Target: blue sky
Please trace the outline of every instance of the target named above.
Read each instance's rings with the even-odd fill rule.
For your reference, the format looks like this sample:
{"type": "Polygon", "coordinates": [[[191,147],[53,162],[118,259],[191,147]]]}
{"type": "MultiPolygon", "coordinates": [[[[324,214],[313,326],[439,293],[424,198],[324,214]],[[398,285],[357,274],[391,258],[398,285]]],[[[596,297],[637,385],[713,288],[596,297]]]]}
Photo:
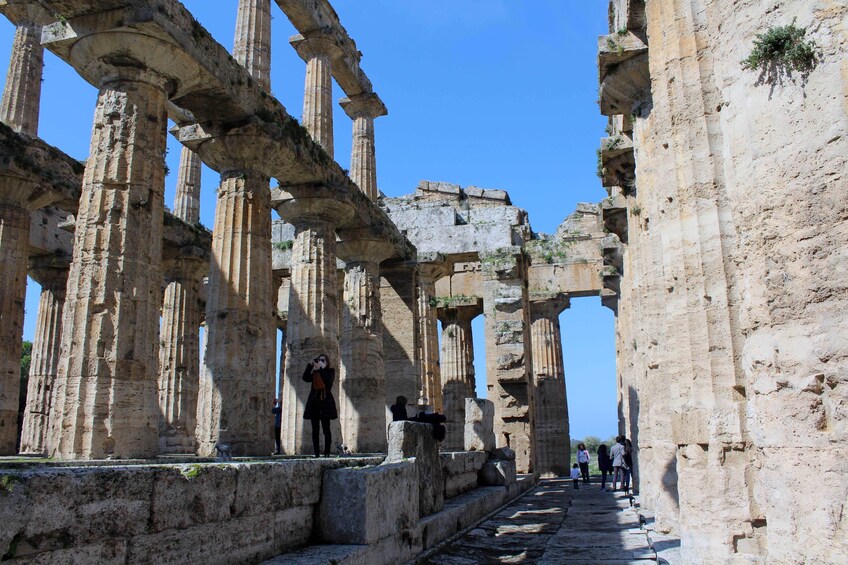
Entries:
{"type": "MultiPolygon", "coordinates": [[[[606,32],[607,2],[483,0],[334,0],[333,5],[363,55],[362,65],[390,112],[376,121],[378,185],[390,197],[413,192],[421,178],[508,190],[514,204],[528,210],[535,232],[552,232],[580,201],[599,202],[606,194],[595,175],[595,153],[606,124],[597,107],[596,37],[606,32]]],[[[605,438],[616,433],[615,361],[613,315],[595,298],[576,299],[561,317],[572,436],[596,435],[605,438]]],[[[63,62],[47,53],[39,135],[79,160],[87,156],[96,91],[63,62]]],[[[305,66],[287,42],[295,30],[277,7],[272,6],[272,92],[295,118],[301,115],[305,66]]],[[[219,42],[231,50],[237,2],[233,0],[187,0],[185,4],[219,42]]],[[[345,169],[349,166],[351,124],[342,109],[335,107],[335,157],[345,169]]],[[[207,226],[213,225],[216,172],[204,169],[200,219],[207,226]]],[[[169,138],[169,176],[166,180],[166,205],[172,206],[179,154],[179,144],[169,138]]],[[[32,339],[38,301],[38,284],[29,281],[24,339],[32,339]]],[[[480,394],[484,394],[483,326],[480,317],[474,323],[476,363],[480,394]]],[[[0,61],[8,61],[14,30],[7,20],[0,18],[0,61]]],[[[344,95],[336,86],[336,100],[344,95]]]]}

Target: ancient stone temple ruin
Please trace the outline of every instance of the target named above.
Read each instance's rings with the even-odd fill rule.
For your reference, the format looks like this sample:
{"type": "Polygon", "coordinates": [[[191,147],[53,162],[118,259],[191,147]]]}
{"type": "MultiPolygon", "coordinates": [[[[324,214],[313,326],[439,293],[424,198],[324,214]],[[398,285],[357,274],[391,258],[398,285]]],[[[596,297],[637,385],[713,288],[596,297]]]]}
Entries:
{"type": "Polygon", "coordinates": [[[561,212],[566,219],[552,235],[535,233],[516,193],[424,180],[407,196],[387,197],[378,188],[374,120],[389,113],[360,64],[363,56],[326,0],[239,0],[233,52],[229,53],[178,0],[0,0],[0,12],[17,27],[0,112],[0,455],[50,456],[51,461],[0,460],[0,556],[13,562],[402,563],[470,528],[544,479],[568,475],[572,463],[559,316],[576,297],[595,297],[615,313],[619,432],[633,439],[638,502],[656,538],[678,540],[681,563],[844,563],[848,558],[848,293],[842,264],[848,244],[848,197],[841,171],[848,160],[845,54],[848,7],[839,2],[613,0],[609,5],[609,35],[598,38],[599,107],[610,123],[598,153],[598,173],[610,197],[561,212]],[[59,57],[98,90],[87,161],[79,162],[37,137],[44,48],[59,57]],[[302,419],[310,385],[300,378],[305,364],[323,352],[334,362],[339,419],[333,423],[341,457],[312,459],[311,433],[302,419]],[[788,73],[775,61],[760,74],[740,65],[757,33],[797,19],[813,36],[817,53],[802,72],[788,73]],[[270,93],[272,8],[279,9],[299,33],[288,40],[306,67],[301,121],[270,93]],[[18,384],[27,275],[41,286],[38,316],[25,409],[20,413],[18,384]],[[445,414],[446,438],[438,444],[428,423],[392,421],[389,408],[400,395],[417,409],[445,414]],[[220,173],[212,230],[199,224],[201,165],[220,173]],[[353,122],[349,171],[334,153],[334,101],[353,122]],[[182,144],[173,212],[163,201],[167,136],[182,144]],[[472,320],[483,316],[487,399],[476,398],[472,320]],[[281,397],[283,457],[272,457],[268,398],[281,397]],[[333,100],[334,80],[346,96],[333,100]]]}

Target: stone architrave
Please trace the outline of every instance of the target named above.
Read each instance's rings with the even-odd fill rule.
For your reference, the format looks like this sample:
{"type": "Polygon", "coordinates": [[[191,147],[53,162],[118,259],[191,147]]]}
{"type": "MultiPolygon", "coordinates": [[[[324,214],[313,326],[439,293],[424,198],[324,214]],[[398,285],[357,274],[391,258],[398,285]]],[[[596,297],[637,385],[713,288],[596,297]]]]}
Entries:
{"type": "Polygon", "coordinates": [[[356,453],[380,453],[386,450],[385,377],[383,358],[383,328],[381,312],[379,263],[392,254],[392,248],[388,242],[367,237],[359,233],[346,232],[339,246],[339,254],[345,261],[341,323],[338,395],[342,439],[350,451],[356,453]]]}
{"type": "Polygon", "coordinates": [[[465,398],[465,420],[464,451],[490,451],[495,449],[494,422],[494,403],[486,399],[476,398],[465,398]]]}
{"type": "Polygon", "coordinates": [[[50,258],[46,260],[36,260],[35,264],[31,261],[29,275],[42,286],[32,352],[27,394],[27,401],[21,437],[20,452],[24,454],[45,454],[47,450],[47,436],[52,396],[58,367],[61,341],[61,325],[69,267],[66,262],[60,262],[50,258]]]}
{"type": "Polygon", "coordinates": [[[374,119],[381,116],[387,115],[386,107],[375,93],[364,93],[351,97],[345,97],[339,103],[353,122],[353,138],[350,171],[350,179],[372,200],[376,200],[379,195],[376,170],[374,119]]]}
{"type": "MultiPolygon", "coordinates": [[[[33,136],[37,136],[43,68],[43,48],[40,43],[42,27],[35,22],[31,14],[20,14],[25,17],[18,19],[5,86],[0,104],[0,120],[17,132],[33,136]]],[[[21,8],[16,6],[16,11],[21,8]]]]}
{"type": "Polygon", "coordinates": [[[435,282],[445,275],[449,264],[443,261],[425,262],[419,263],[418,306],[420,343],[418,361],[421,371],[421,383],[423,396],[427,398],[429,404],[435,412],[443,413],[442,385],[439,353],[438,324],[435,282]]]}
{"type": "Polygon", "coordinates": [[[570,448],[569,425],[559,315],[569,304],[567,297],[559,296],[546,300],[536,300],[535,295],[530,303],[531,323],[531,336],[535,409],[535,442],[536,454],[534,471],[542,477],[567,476],[570,470],[570,448]]]}
{"type": "MultiPolygon", "coordinates": [[[[339,369],[339,320],[336,227],[353,214],[353,207],[330,196],[314,197],[320,190],[314,187],[306,187],[294,196],[277,205],[277,210],[283,219],[295,226],[291,265],[291,282],[286,342],[287,352],[282,397],[283,406],[282,437],[283,448],[287,454],[308,453],[312,451],[310,426],[304,422],[303,415],[311,384],[302,381],[302,374],[308,362],[321,354],[327,355],[338,379],[339,369]]],[[[333,387],[334,394],[338,400],[338,384],[333,387]]]]}
{"type": "Polygon", "coordinates": [[[340,49],[329,36],[317,34],[309,36],[297,35],[289,40],[301,57],[307,63],[303,108],[302,123],[312,137],[326,152],[330,158],[334,158],[333,109],[332,100],[332,70],[333,60],[341,56],[340,49]]]}
{"type": "MultiPolygon", "coordinates": [[[[64,459],[116,457],[152,457],[158,452],[158,413],[157,390],[159,326],[162,272],[161,268],[165,148],[167,81],[153,72],[133,72],[121,79],[113,76],[101,86],[75,230],[75,241],[63,322],[62,353],[57,380],[55,418],[51,418],[49,447],[52,456],[64,459]]],[[[120,52],[120,42],[105,45],[111,40],[94,35],[80,41],[94,44],[90,49],[120,52]]]]}
{"type": "Polygon", "coordinates": [[[193,453],[196,448],[195,436],[197,420],[197,404],[200,374],[199,357],[199,329],[203,319],[203,307],[200,294],[203,276],[208,270],[208,263],[190,256],[165,261],[167,285],[163,302],[160,353],[159,405],[160,410],[159,453],[193,453]]]}
{"type": "Polygon", "coordinates": [[[442,338],[441,365],[442,393],[444,414],[447,419],[446,424],[447,434],[442,447],[447,451],[461,451],[464,447],[465,405],[466,399],[474,397],[474,388],[468,383],[473,382],[473,343],[471,325],[472,319],[481,313],[482,308],[475,298],[472,304],[451,304],[439,309],[439,317],[442,322],[442,338]]]}
{"type": "Polygon", "coordinates": [[[481,256],[485,319],[487,379],[490,398],[495,404],[495,430],[497,446],[508,446],[515,451],[518,472],[525,473],[533,471],[534,417],[532,381],[529,374],[532,364],[530,345],[530,326],[526,276],[526,265],[520,248],[510,247],[492,251],[481,256]]]}

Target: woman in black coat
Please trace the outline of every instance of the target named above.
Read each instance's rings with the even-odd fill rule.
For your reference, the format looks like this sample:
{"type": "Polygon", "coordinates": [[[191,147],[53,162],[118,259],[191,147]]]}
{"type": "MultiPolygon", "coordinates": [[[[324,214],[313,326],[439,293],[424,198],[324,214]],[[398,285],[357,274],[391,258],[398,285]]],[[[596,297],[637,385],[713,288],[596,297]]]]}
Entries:
{"type": "Polygon", "coordinates": [[[312,425],[312,438],[315,457],[319,457],[319,421],[322,427],[325,443],[324,456],[330,456],[331,436],[330,421],[338,418],[338,414],[335,401],[331,391],[335,378],[335,370],[329,367],[329,361],[327,355],[321,354],[307,365],[302,378],[312,384],[307,400],[303,417],[306,420],[310,420],[312,425]]]}
{"type": "Polygon", "coordinates": [[[612,461],[608,453],[608,449],[605,444],[601,444],[597,449],[597,457],[599,469],[602,475],[602,479],[601,490],[605,490],[606,487],[607,475],[612,473],[613,470],[612,465],[612,461]]]}

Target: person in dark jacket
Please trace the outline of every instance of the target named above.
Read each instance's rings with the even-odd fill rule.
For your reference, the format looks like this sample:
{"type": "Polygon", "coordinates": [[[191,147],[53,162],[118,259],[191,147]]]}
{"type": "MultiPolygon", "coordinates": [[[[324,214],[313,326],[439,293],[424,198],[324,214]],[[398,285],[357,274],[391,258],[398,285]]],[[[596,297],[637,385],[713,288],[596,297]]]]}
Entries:
{"type": "Polygon", "coordinates": [[[307,366],[302,377],[304,381],[311,383],[311,387],[307,400],[303,417],[306,420],[310,420],[312,425],[312,439],[315,457],[319,457],[319,422],[323,430],[325,443],[324,456],[329,456],[332,441],[330,425],[330,421],[338,418],[338,414],[335,401],[331,391],[335,378],[335,370],[329,367],[329,360],[326,354],[321,354],[310,362],[307,366]]]}
{"type": "Polygon", "coordinates": [[[607,475],[612,472],[612,461],[609,455],[607,446],[604,444],[600,444],[597,449],[597,457],[599,469],[602,475],[602,479],[601,490],[605,490],[606,487],[607,475]]]}
{"type": "Polygon", "coordinates": [[[398,396],[396,399],[396,403],[389,408],[392,414],[393,421],[402,421],[409,420],[407,409],[407,405],[408,401],[405,396],[398,396]]]}
{"type": "Polygon", "coordinates": [[[282,409],[279,400],[275,398],[273,401],[273,406],[271,411],[274,416],[274,426],[273,435],[275,442],[275,451],[272,455],[281,455],[281,415],[282,409]]]}

